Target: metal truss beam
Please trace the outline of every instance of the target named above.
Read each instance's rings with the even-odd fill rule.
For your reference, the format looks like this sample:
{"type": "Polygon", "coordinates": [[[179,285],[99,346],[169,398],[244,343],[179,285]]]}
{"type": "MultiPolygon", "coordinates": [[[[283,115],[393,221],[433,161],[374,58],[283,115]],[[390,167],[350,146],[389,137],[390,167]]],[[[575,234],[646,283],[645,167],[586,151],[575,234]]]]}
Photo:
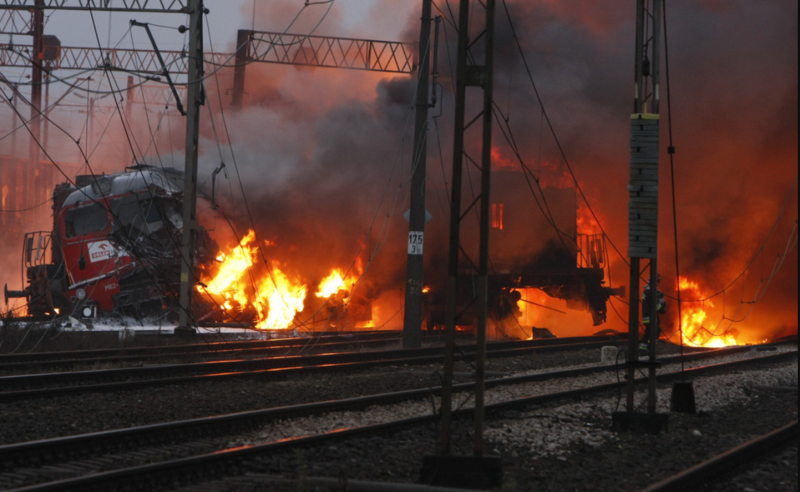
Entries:
{"type": "Polygon", "coordinates": [[[253,31],[250,39],[247,60],[273,63],[309,66],[401,73],[410,73],[415,69],[414,62],[415,45],[407,43],[333,37],[253,31]]]}
{"type": "Polygon", "coordinates": [[[21,12],[17,10],[4,10],[0,9],[0,34],[30,35],[32,32],[32,16],[25,12],[21,12]]]}
{"type": "MultiPolygon", "coordinates": [[[[61,46],[59,57],[47,66],[48,70],[86,70],[107,68],[111,70],[126,71],[152,75],[162,73],[160,62],[153,50],[125,49],[106,49],[79,47],[67,47],[61,46]]],[[[0,66],[27,68],[31,66],[33,49],[32,45],[16,45],[0,44],[0,66]]],[[[161,51],[166,66],[172,74],[187,74],[187,60],[186,53],[181,51],[161,51]]],[[[204,58],[206,62],[217,65],[225,63],[231,56],[223,53],[205,53],[204,58]]]]}
{"type": "Polygon", "coordinates": [[[99,11],[121,12],[188,13],[187,0],[123,0],[115,2],[108,0],[44,0],[43,6],[36,6],[36,0],[0,0],[0,10],[30,10],[34,8],[40,8],[48,10],[99,11]]]}

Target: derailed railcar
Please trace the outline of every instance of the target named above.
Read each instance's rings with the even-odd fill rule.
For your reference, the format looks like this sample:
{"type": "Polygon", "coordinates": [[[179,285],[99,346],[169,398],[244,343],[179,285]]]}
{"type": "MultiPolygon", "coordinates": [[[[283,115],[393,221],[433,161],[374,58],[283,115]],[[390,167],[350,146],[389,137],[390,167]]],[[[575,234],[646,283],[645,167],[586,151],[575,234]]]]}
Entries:
{"type": "MultiPolygon", "coordinates": [[[[26,288],[21,291],[6,291],[6,298],[26,298],[29,315],[37,317],[61,314],[89,317],[99,314],[126,315],[138,318],[162,314],[176,309],[181,266],[180,248],[183,225],[182,215],[184,174],[174,169],[136,166],[114,175],[85,175],[77,177],[75,183],[63,183],[56,186],[53,196],[53,231],[27,233],[25,237],[23,259],[26,288]]],[[[195,242],[194,266],[197,271],[216,256],[216,246],[204,229],[198,228],[195,242]]]]}

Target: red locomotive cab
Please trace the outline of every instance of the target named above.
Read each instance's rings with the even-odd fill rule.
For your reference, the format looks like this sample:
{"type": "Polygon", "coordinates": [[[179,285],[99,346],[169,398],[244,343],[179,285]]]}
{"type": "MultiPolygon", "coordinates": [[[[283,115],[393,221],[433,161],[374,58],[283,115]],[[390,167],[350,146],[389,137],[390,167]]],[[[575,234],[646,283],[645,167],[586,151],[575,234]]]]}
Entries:
{"type": "MultiPolygon", "coordinates": [[[[108,316],[130,316],[139,319],[149,316],[160,316],[176,312],[181,270],[182,200],[183,172],[139,164],[115,175],[88,175],[76,177],[75,183],[64,183],[56,186],[53,199],[54,221],[53,232],[26,233],[24,274],[28,284],[23,291],[5,290],[6,298],[26,297],[29,314],[33,316],[70,315],[81,317],[108,316]]],[[[197,265],[208,264],[216,255],[217,246],[202,227],[195,230],[195,259],[197,265]]]]}
{"type": "Polygon", "coordinates": [[[111,210],[111,200],[104,199],[63,207],[60,213],[59,224],[63,232],[60,236],[63,256],[69,281],[65,295],[74,303],[94,302],[102,312],[111,312],[114,307],[113,296],[120,291],[119,276],[132,267],[132,258],[125,248],[112,238],[112,234],[116,220],[111,210]]]}
{"type": "Polygon", "coordinates": [[[73,188],[58,209],[56,221],[57,237],[66,276],[64,295],[74,309],[82,311],[95,309],[100,313],[128,314],[139,317],[162,310],[165,291],[172,283],[173,270],[179,265],[174,238],[182,226],[180,219],[180,175],[146,167],[139,167],[117,175],[89,177],[87,184],[78,189],[73,188]]]}

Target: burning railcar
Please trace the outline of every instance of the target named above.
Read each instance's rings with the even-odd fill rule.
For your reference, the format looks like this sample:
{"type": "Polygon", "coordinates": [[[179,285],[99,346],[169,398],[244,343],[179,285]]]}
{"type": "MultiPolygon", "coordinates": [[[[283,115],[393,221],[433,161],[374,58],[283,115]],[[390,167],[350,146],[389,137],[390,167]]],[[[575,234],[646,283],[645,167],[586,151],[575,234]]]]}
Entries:
{"type": "MultiPolygon", "coordinates": [[[[101,313],[141,317],[160,314],[176,308],[181,265],[180,244],[183,225],[182,214],[184,173],[176,170],[139,165],[113,175],[80,175],[74,182],[62,183],[55,187],[52,198],[53,230],[25,233],[23,250],[23,273],[26,286],[20,291],[5,290],[6,304],[9,298],[26,298],[29,316],[40,317],[60,314],[91,317],[101,313]]],[[[216,246],[205,230],[199,227],[196,239],[195,268],[199,270],[213,259],[216,253],[216,246]]]]}
{"type": "MultiPolygon", "coordinates": [[[[488,278],[490,314],[496,322],[514,318],[521,324],[520,308],[525,302],[543,309],[553,309],[527,299],[526,291],[538,290],[550,298],[564,300],[567,308],[590,313],[595,326],[605,323],[607,318],[607,302],[612,295],[625,296],[625,287],[608,287],[605,276],[606,256],[604,235],[587,227],[577,204],[576,189],[570,186],[554,186],[533,190],[518,171],[498,170],[492,173],[492,203],[490,209],[490,272],[488,278]],[[579,231],[579,223],[586,229],[579,231]]],[[[474,265],[462,261],[458,285],[457,326],[468,326],[477,324],[476,281],[474,265]]],[[[445,322],[445,284],[432,279],[430,291],[427,295],[426,322],[428,327],[441,328],[445,322]]],[[[478,222],[466,220],[462,223],[463,237],[478,237],[478,222]]],[[[462,250],[471,252],[473,245],[465,244],[462,250]]]]}

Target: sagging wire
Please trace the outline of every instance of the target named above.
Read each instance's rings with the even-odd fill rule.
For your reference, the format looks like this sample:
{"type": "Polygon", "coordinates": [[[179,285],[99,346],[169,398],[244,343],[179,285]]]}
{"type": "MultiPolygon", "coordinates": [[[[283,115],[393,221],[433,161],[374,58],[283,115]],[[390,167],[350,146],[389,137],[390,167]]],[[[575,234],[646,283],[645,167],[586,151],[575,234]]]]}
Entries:
{"type": "Polygon", "coordinates": [[[675,150],[673,138],[672,111],[671,102],[670,79],[670,73],[666,8],[667,2],[662,2],[662,8],[664,35],[665,69],[666,83],[668,127],[669,142],[668,151],[670,162],[671,191],[672,205],[674,245],[678,310],[678,323],[680,339],[681,378],[685,382],[684,343],[680,277],[679,250],[678,229],[677,222],[674,159],[675,150]]]}
{"type": "Polygon", "coordinates": [[[567,157],[548,114],[545,109],[544,104],[533,77],[532,73],[515,28],[506,1],[507,0],[503,0],[503,4],[510,27],[512,35],[521,57],[531,84],[538,102],[542,110],[542,115],[548,127],[566,167],[572,177],[576,189],[585,203],[593,218],[603,234],[607,237],[609,242],[617,253],[627,265],[630,265],[627,259],[612,240],[611,240],[580,186],[567,157]]]}
{"type": "MultiPolygon", "coordinates": [[[[119,102],[115,95],[113,97],[117,112],[120,114],[120,120],[130,149],[135,159],[137,153],[133,147],[133,142],[123,114],[119,107],[119,102]]],[[[102,46],[100,42],[93,10],[89,9],[91,19],[94,30],[95,37],[98,44],[98,48],[102,50],[102,46]]],[[[144,272],[148,275],[155,285],[158,285],[152,271],[148,268],[144,268],[144,272]]],[[[119,223],[119,219],[115,213],[104,204],[100,204],[103,208],[111,212],[111,216],[119,223]]],[[[113,88],[112,79],[108,70],[106,68],[105,73],[109,83],[109,86],[113,88]]],[[[85,163],[92,174],[96,174],[90,168],[88,157],[85,157],[85,163]]],[[[174,237],[171,234],[169,239],[173,242],[173,246],[177,248],[174,237]]],[[[154,198],[152,191],[148,186],[147,190],[151,197],[154,198]]],[[[142,168],[137,166],[140,173],[144,176],[142,168]]],[[[186,262],[187,260],[180,254],[181,261],[186,262]]],[[[126,230],[119,224],[121,230],[126,230]]],[[[161,292],[166,296],[166,291],[161,292]]],[[[191,313],[188,314],[191,318],[191,313]]]]}

